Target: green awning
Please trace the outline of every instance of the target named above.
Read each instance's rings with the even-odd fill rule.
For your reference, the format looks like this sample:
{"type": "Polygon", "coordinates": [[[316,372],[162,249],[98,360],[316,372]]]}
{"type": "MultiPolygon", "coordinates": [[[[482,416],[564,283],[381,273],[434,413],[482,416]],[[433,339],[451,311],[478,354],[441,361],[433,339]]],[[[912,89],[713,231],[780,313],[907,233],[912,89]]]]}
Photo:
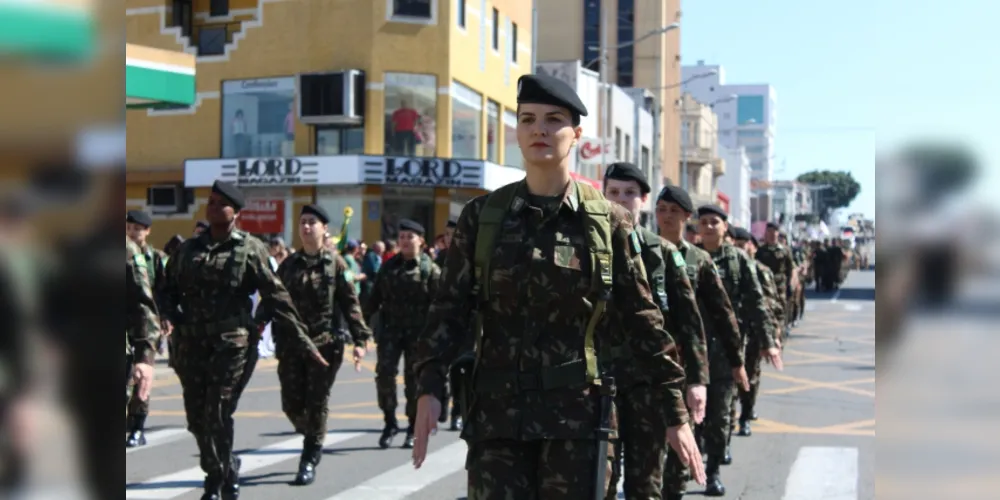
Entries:
{"type": "Polygon", "coordinates": [[[169,51],[134,45],[126,43],[126,105],[127,109],[157,107],[186,106],[194,103],[196,98],[195,73],[195,56],[186,53],[169,51]]]}
{"type": "Polygon", "coordinates": [[[27,0],[0,1],[0,52],[31,56],[51,57],[61,59],[84,59],[92,53],[96,41],[95,22],[90,7],[85,4],[76,5],[64,3],[42,2],[27,0]]]}

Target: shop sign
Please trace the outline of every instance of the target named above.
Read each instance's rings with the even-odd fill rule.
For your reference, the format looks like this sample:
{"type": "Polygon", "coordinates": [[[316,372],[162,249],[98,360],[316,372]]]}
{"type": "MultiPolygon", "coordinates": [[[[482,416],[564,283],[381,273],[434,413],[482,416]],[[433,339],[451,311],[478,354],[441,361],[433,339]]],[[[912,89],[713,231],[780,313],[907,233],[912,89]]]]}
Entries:
{"type": "Polygon", "coordinates": [[[240,229],[255,234],[272,234],[284,232],[285,209],[283,200],[265,199],[249,199],[244,208],[240,211],[238,219],[240,229]]]}
{"type": "Polygon", "coordinates": [[[222,165],[222,180],[233,181],[240,186],[274,185],[291,185],[314,184],[318,182],[318,170],[319,162],[308,158],[266,158],[242,159],[222,165]]]}
{"type": "Polygon", "coordinates": [[[365,159],[364,166],[364,174],[365,182],[372,183],[408,185],[413,186],[466,187],[481,188],[483,162],[436,158],[374,157],[365,159]]]}

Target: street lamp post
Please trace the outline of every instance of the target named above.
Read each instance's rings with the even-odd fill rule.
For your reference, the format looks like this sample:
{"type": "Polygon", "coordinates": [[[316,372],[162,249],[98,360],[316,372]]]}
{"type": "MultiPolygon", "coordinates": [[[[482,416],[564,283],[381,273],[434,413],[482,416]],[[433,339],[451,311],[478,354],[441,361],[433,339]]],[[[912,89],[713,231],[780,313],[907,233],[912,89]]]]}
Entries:
{"type": "MultiPolygon", "coordinates": [[[[612,128],[612,121],[610,115],[610,103],[612,92],[608,81],[609,45],[608,36],[610,21],[610,7],[606,3],[601,6],[602,13],[599,76],[600,85],[602,90],[601,115],[601,157],[602,169],[607,167],[607,149],[606,144],[610,137],[610,132],[612,128]]],[[[674,23],[651,31],[633,40],[619,44],[612,48],[616,50],[634,45],[648,38],[679,28],[679,23],[674,23]]]]}

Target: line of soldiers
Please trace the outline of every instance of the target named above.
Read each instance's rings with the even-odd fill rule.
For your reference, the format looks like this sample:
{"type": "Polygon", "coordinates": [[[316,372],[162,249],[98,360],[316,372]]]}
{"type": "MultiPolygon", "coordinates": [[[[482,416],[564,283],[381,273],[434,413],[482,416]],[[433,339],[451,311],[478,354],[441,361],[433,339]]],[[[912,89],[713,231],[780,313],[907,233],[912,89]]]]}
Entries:
{"type": "MultiPolygon", "coordinates": [[[[365,325],[377,312],[380,320],[376,385],[385,425],[379,444],[387,448],[400,430],[395,418],[397,362],[403,356],[408,426],[403,446],[411,447],[415,467],[423,465],[431,432],[444,420],[450,377],[454,426],[469,445],[467,463],[469,500],[509,498],[581,499],[609,497],[621,473],[627,498],[681,498],[688,478],[708,486],[709,495],[724,495],[719,466],[732,460],[729,449],[737,387],[745,393],[740,430],[748,435],[761,359],[781,369],[779,307],[789,295],[750,254],[726,242],[726,212],[715,206],[694,207],[685,191],[670,186],[657,195],[658,235],[637,226],[637,214],[651,191],[636,166],[622,163],[608,168],[604,193],[569,179],[569,153],[581,136],[580,119],[588,113],[576,93],[560,80],[539,74],[519,78],[517,139],[525,160],[526,179],[469,202],[451,229],[451,244],[439,267],[420,252],[425,230],[410,220],[400,223],[401,254],[384,263],[364,309],[344,279],[342,258],[325,252],[321,243],[329,219],[319,206],[306,207],[300,217],[301,262],[289,257],[275,273],[263,244],[234,226],[244,197],[231,183],[214,184],[206,212],[210,229],[182,244],[166,264],[160,311],[163,328],[173,328],[174,366],[182,385],[189,430],[195,435],[206,475],[204,500],[239,497],[239,460],[232,454],[234,411],[252,372],[261,328],[272,320],[279,361],[283,409],[304,440],[297,483],[313,482],[325,423],[327,398],[347,340],[336,335],[336,309],[349,322],[356,364],[364,355],[371,332],[365,325]],[[686,221],[696,213],[702,243],[696,247],[683,239],[686,221]],[[262,300],[253,318],[249,296],[257,290],[262,300]],[[707,468],[695,434],[704,442],[707,468]]],[[[787,250],[769,241],[762,247],[782,263],[787,250]]],[[[746,248],[754,241],[734,238],[746,248]]]]}
{"type": "Polygon", "coordinates": [[[828,238],[821,241],[813,241],[811,252],[811,260],[817,291],[826,292],[837,290],[843,282],[849,269],[850,251],[837,241],[828,238]]]}

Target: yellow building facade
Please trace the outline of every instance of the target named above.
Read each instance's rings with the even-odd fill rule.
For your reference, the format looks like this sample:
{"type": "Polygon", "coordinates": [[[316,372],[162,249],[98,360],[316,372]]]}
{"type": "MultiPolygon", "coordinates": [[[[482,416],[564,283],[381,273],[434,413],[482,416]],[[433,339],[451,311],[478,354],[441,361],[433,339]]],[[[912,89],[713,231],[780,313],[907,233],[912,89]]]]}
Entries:
{"type": "Polygon", "coordinates": [[[260,235],[280,235],[297,245],[296,220],[302,204],[320,203],[335,217],[330,226],[339,226],[339,216],[347,205],[355,210],[348,236],[370,241],[394,237],[399,218],[412,218],[426,225],[429,237],[442,232],[448,218],[457,215],[467,200],[524,177],[514,134],[517,78],[531,69],[531,0],[126,0],[127,39],[130,43],[196,54],[197,94],[193,106],[128,112],[127,117],[128,208],[147,209],[155,218],[151,240],[158,247],[174,234],[188,235],[203,213],[210,186],[217,179],[236,181],[251,200],[241,217],[244,228],[260,235]]]}

